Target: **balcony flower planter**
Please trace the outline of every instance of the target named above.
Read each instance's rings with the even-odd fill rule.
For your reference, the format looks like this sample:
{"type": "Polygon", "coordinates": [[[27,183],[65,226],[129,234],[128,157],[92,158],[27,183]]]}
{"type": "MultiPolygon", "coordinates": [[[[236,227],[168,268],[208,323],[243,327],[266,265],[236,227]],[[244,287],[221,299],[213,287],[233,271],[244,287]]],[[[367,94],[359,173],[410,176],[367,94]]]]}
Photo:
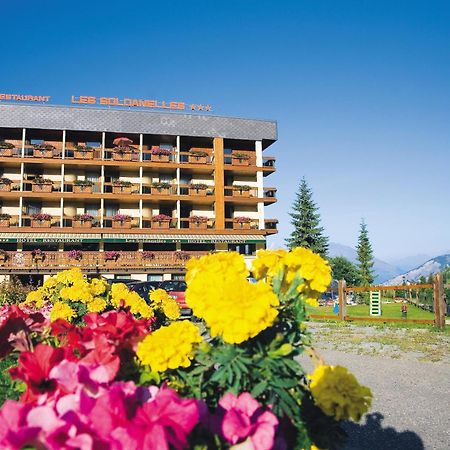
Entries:
{"type": "Polygon", "coordinates": [[[93,192],[93,188],[92,185],[73,185],[73,193],[77,193],[90,194],[93,192]]]}
{"type": "Polygon", "coordinates": [[[11,217],[9,214],[3,213],[4,214],[0,214],[0,227],[10,227],[10,221],[11,217]]]}
{"type": "Polygon", "coordinates": [[[40,249],[36,249],[31,252],[32,258],[34,262],[40,262],[44,261],[45,257],[45,253],[40,249]]]}
{"type": "Polygon", "coordinates": [[[71,260],[77,261],[81,261],[83,256],[82,252],[83,251],[74,249],[67,252],[67,257],[71,260]]]}
{"type": "Polygon", "coordinates": [[[128,215],[122,214],[116,214],[112,219],[112,227],[115,228],[126,229],[130,229],[131,227],[131,221],[132,217],[128,215]]]}
{"type": "Polygon", "coordinates": [[[208,217],[202,216],[193,216],[189,218],[189,228],[192,229],[201,229],[203,230],[208,228],[208,217]]]}
{"type": "Polygon", "coordinates": [[[53,145],[47,144],[42,144],[34,146],[33,151],[33,156],[35,157],[48,158],[53,158],[53,156],[55,148],[53,145]]]}
{"type": "Polygon", "coordinates": [[[151,188],[151,194],[158,195],[166,195],[170,194],[171,183],[159,182],[153,182],[151,188]]]}
{"type": "Polygon", "coordinates": [[[51,220],[42,220],[32,219],[31,223],[31,227],[34,228],[50,228],[51,226],[51,220]]]}
{"type": "Polygon", "coordinates": [[[11,188],[12,180],[11,180],[7,178],[0,178],[0,191],[5,192],[10,192],[11,190],[11,188]]]}
{"type": "Polygon", "coordinates": [[[233,221],[233,229],[247,230],[251,229],[251,221],[252,219],[248,217],[235,217],[233,221]]]}
{"type": "Polygon", "coordinates": [[[154,162],[169,162],[171,153],[170,150],[165,149],[158,147],[152,147],[151,152],[151,161],[154,162]]]}
{"type": "Polygon", "coordinates": [[[113,160],[118,161],[132,161],[132,153],[130,152],[123,153],[114,151],[116,152],[113,153],[113,160]]]}
{"type": "Polygon", "coordinates": [[[72,220],[72,227],[77,228],[92,228],[92,222],[94,218],[94,217],[88,214],[83,214],[79,215],[75,215],[72,220]]]}
{"type": "Polygon", "coordinates": [[[120,255],[120,253],[116,251],[108,251],[104,252],[104,258],[106,262],[116,262],[120,255]]]}
{"type": "Polygon", "coordinates": [[[241,185],[243,186],[234,186],[233,191],[233,196],[240,197],[250,197],[250,193],[251,187],[246,185],[241,185]]]}
{"type": "Polygon", "coordinates": [[[113,185],[113,194],[131,194],[132,192],[132,186],[118,185],[113,185]]]}
{"type": "Polygon", "coordinates": [[[236,166],[249,166],[249,157],[246,156],[246,158],[238,157],[233,155],[232,158],[232,164],[236,166]]]}
{"type": "Polygon", "coordinates": [[[152,218],[152,223],[151,227],[157,229],[169,229],[170,227],[171,217],[164,214],[160,214],[153,217],[152,218]]]}
{"type": "Polygon", "coordinates": [[[74,150],[74,157],[75,159],[79,159],[92,160],[94,155],[94,152],[92,147],[86,146],[76,146],[74,150]]]}
{"type": "Polygon", "coordinates": [[[51,193],[52,191],[52,187],[53,183],[52,180],[48,179],[44,179],[44,178],[39,176],[34,179],[32,183],[32,191],[34,192],[47,193],[51,193]]]}
{"type": "Polygon", "coordinates": [[[188,161],[189,163],[200,164],[206,164],[207,162],[208,153],[207,152],[192,150],[189,153],[188,157],[188,161]]]}
{"type": "Polygon", "coordinates": [[[0,250],[0,265],[2,265],[6,262],[8,258],[8,254],[3,250],[0,250]]]}
{"type": "Polygon", "coordinates": [[[13,144],[5,142],[1,142],[0,145],[0,157],[9,157],[13,156],[13,150],[15,147],[13,144]]]}
{"type": "Polygon", "coordinates": [[[206,196],[207,194],[207,189],[209,187],[205,184],[191,184],[189,187],[189,195],[193,195],[206,196]]]}

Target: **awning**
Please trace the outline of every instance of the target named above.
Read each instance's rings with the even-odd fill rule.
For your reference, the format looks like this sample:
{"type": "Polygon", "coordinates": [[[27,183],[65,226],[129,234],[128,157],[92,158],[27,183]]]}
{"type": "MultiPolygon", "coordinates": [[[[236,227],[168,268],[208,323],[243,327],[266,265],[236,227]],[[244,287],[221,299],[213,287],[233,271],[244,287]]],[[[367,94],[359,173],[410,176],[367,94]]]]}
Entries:
{"type": "Polygon", "coordinates": [[[158,243],[170,243],[174,242],[185,243],[256,243],[265,242],[265,237],[261,235],[229,235],[231,234],[218,235],[182,234],[184,235],[176,234],[113,234],[105,233],[103,236],[103,242],[135,242],[158,243]]]}
{"type": "Polygon", "coordinates": [[[0,242],[7,242],[14,243],[18,242],[31,243],[35,242],[44,243],[55,243],[62,242],[66,243],[93,242],[97,242],[102,239],[102,235],[99,233],[94,234],[82,233],[52,233],[35,232],[31,233],[0,233],[0,242]]]}
{"type": "Polygon", "coordinates": [[[15,243],[19,242],[28,243],[57,243],[61,242],[66,243],[92,243],[102,241],[110,243],[134,243],[138,242],[153,243],[171,243],[175,242],[184,243],[258,243],[265,242],[265,237],[261,235],[206,234],[208,235],[194,234],[125,234],[103,233],[52,233],[35,232],[31,233],[0,233],[0,242],[15,243]]]}

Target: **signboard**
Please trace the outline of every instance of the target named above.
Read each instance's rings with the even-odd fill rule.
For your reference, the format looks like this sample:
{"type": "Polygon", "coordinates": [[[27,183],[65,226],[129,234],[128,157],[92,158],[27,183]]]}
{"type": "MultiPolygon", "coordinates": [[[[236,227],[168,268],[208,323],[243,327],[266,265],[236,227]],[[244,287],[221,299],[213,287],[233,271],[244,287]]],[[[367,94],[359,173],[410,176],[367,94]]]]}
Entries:
{"type": "Polygon", "coordinates": [[[187,110],[196,111],[204,111],[208,112],[212,110],[211,105],[188,103],[181,101],[163,101],[151,99],[142,99],[123,97],[125,98],[113,97],[81,96],[71,96],[71,104],[94,105],[111,106],[130,107],[134,107],[156,109],[162,109],[183,111],[187,110]]]}
{"type": "Polygon", "coordinates": [[[12,101],[39,102],[47,102],[50,100],[50,96],[46,96],[38,95],[40,96],[32,95],[14,94],[0,93],[0,101],[12,101]]]}

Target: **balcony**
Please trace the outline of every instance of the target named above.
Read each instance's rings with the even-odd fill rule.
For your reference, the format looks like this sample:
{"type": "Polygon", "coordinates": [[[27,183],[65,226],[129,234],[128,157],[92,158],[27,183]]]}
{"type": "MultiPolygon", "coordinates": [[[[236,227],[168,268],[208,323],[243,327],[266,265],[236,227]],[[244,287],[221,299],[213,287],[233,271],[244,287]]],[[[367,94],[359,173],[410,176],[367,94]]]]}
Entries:
{"type": "Polygon", "coordinates": [[[263,197],[258,197],[258,188],[246,185],[234,185],[232,186],[225,186],[224,190],[226,201],[235,201],[239,203],[255,203],[255,201],[264,201],[265,204],[269,204],[277,202],[276,195],[276,188],[270,187],[263,187],[263,197]]]}
{"type": "Polygon", "coordinates": [[[79,267],[88,272],[127,270],[140,270],[148,268],[162,269],[167,268],[176,268],[183,269],[190,258],[202,256],[209,253],[205,251],[179,252],[169,252],[129,251],[111,252],[81,251],[75,255],[68,252],[44,251],[42,255],[37,255],[31,251],[26,251],[20,252],[10,251],[0,253],[0,271],[16,272],[39,271],[53,271],[57,272],[75,266],[79,267]]]}

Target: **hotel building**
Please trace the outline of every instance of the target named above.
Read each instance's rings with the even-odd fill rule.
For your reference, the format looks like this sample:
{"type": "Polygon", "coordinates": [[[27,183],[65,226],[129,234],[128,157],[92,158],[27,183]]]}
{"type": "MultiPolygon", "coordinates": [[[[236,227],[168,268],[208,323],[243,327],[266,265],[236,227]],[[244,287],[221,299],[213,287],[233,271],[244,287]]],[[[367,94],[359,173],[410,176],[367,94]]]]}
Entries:
{"type": "Polygon", "coordinates": [[[15,274],[26,281],[31,276],[38,282],[45,276],[73,266],[80,266],[87,273],[144,280],[182,279],[186,262],[191,257],[214,251],[237,250],[250,260],[258,248],[265,248],[267,236],[276,232],[277,219],[266,218],[265,208],[276,201],[276,188],[264,186],[264,178],[275,171],[275,159],[264,152],[277,138],[276,122],[206,115],[88,107],[44,106],[1,103],[0,112],[0,278],[15,274]]]}

